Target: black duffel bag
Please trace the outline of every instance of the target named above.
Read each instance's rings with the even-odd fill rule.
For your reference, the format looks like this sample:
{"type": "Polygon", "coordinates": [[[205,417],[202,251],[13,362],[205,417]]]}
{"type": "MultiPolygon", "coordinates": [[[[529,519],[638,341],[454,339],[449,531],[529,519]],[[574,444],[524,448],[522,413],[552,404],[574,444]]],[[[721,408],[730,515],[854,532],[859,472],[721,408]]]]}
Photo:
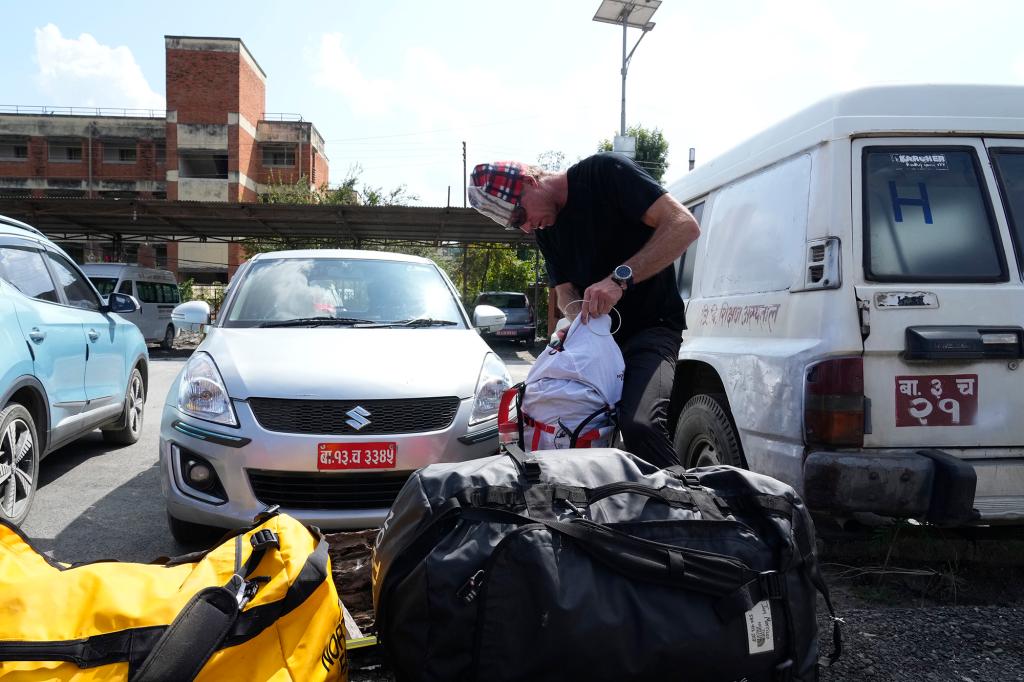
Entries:
{"type": "MultiPolygon", "coordinates": [[[[403,487],[377,539],[373,562],[373,592],[378,636],[401,680],[460,681],[621,680],[728,681],[817,680],[816,589],[833,610],[817,566],[813,526],[803,503],[790,487],[771,478],[728,466],[661,470],[616,449],[546,451],[527,458],[514,446],[509,454],[461,463],[431,465],[415,473],[403,487]]],[[[840,650],[838,622],[833,615],[834,661],[840,650]]]]}

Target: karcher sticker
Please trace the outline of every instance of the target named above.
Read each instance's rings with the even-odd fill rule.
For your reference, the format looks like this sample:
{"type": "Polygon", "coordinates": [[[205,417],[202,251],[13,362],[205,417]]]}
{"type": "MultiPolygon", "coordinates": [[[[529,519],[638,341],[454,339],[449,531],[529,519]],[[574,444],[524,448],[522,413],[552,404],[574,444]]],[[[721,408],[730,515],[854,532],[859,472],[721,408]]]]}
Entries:
{"type": "Polygon", "coordinates": [[[774,651],[774,642],[772,616],[769,600],[763,600],[745,613],[745,620],[747,632],[749,654],[756,654],[774,651]]]}

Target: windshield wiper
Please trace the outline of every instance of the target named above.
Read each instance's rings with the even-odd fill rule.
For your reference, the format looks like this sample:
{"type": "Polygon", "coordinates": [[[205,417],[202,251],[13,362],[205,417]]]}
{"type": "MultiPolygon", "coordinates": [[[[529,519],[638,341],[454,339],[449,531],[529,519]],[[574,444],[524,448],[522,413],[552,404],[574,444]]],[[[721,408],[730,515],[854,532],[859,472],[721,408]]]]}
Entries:
{"type": "Polygon", "coordinates": [[[457,325],[457,322],[448,320],[441,320],[430,318],[413,318],[415,319],[399,320],[389,323],[393,326],[412,327],[447,326],[457,325]]]}
{"type": "Polygon", "coordinates": [[[350,326],[360,324],[372,323],[372,321],[358,318],[338,318],[327,316],[297,318],[286,320],[262,322],[259,327],[297,327],[308,326],[312,327],[321,326],[350,326]]]}

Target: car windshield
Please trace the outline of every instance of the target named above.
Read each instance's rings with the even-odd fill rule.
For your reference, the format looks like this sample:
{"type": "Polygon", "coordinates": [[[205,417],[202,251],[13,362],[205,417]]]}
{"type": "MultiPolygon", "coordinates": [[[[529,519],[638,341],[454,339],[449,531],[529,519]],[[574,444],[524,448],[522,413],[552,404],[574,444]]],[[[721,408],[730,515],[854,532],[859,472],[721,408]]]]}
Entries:
{"type": "Polygon", "coordinates": [[[223,318],[226,327],[280,327],[297,326],[328,327],[345,325],[360,326],[423,319],[455,321],[451,324],[428,325],[437,329],[466,328],[457,302],[441,274],[433,264],[401,261],[317,257],[304,258],[261,259],[251,263],[240,280],[233,284],[238,290],[223,318]]]}
{"type": "Polygon", "coordinates": [[[90,280],[102,296],[107,296],[114,291],[115,286],[117,282],[117,278],[105,277],[89,277],[90,280]]]}
{"type": "Polygon", "coordinates": [[[527,308],[527,300],[525,295],[519,294],[487,293],[480,295],[477,300],[477,305],[488,305],[504,309],[513,308],[527,308]]]}

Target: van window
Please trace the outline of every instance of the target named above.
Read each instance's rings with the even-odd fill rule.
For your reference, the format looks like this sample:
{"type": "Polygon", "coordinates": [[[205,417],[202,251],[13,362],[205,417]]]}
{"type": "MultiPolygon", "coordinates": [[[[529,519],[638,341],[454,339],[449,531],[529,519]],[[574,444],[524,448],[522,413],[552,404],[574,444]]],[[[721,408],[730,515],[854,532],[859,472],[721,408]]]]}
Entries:
{"type": "Polygon", "coordinates": [[[123,281],[118,289],[118,293],[129,295],[133,295],[131,279],[123,281]]]}
{"type": "Polygon", "coordinates": [[[704,233],[708,239],[702,270],[709,275],[703,279],[702,296],[717,296],[786,290],[793,284],[802,268],[805,247],[811,160],[810,154],[804,154],[772,167],[756,175],[742,179],[726,187],[717,195],[704,233]]]}
{"type": "MultiPolygon", "coordinates": [[[[698,240],[691,244],[676,263],[677,284],[680,295],[683,299],[687,299],[691,296],[696,254],[700,240],[698,236],[698,240]]],[[[703,209],[706,202],[702,201],[688,208],[700,226],[701,224],[703,209]]]]}
{"type": "Polygon", "coordinates": [[[93,276],[89,278],[101,296],[109,296],[109,294],[113,292],[117,282],[117,278],[113,277],[103,277],[93,276]]]}
{"type": "Polygon", "coordinates": [[[140,301],[146,303],[178,303],[180,299],[180,295],[176,285],[137,281],[136,287],[140,301]]]}
{"type": "Polygon", "coordinates": [[[1018,148],[1008,149],[993,149],[992,154],[999,181],[1002,196],[1009,222],[1019,265],[1024,268],[1024,149],[1018,148]]]}
{"type": "Polygon", "coordinates": [[[863,165],[865,277],[873,281],[926,281],[931,282],[982,281],[1006,281],[1006,269],[990,207],[984,195],[974,151],[962,148],[914,147],[869,147],[864,150],[863,165]]]}

